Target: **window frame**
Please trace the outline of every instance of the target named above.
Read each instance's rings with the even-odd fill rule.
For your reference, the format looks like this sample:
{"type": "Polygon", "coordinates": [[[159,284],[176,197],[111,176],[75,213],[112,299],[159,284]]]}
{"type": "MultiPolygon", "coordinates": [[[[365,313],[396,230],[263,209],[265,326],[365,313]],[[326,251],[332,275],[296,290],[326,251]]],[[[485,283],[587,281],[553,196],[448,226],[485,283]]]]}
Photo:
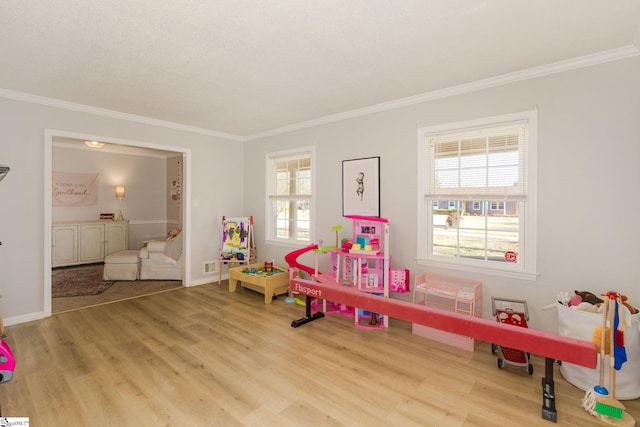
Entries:
{"type": "MultiPolygon", "coordinates": [[[[418,170],[417,264],[432,267],[447,268],[534,281],[537,277],[537,130],[537,109],[465,121],[448,123],[439,125],[419,127],[417,132],[418,170]],[[524,208],[520,213],[519,248],[519,263],[503,263],[492,261],[434,255],[432,246],[433,238],[433,198],[428,198],[430,177],[433,172],[429,161],[427,137],[436,133],[455,133],[482,128],[506,125],[515,122],[525,122],[527,127],[527,139],[524,147],[527,167],[523,169],[526,176],[524,208]]],[[[493,196],[480,193],[476,198],[486,204],[493,196]]],[[[485,206],[486,210],[492,206],[485,206]]]]}
{"type": "Polygon", "coordinates": [[[489,202],[490,206],[488,210],[489,211],[501,211],[505,212],[506,210],[506,202],[504,201],[491,201],[489,202]],[[493,207],[495,203],[496,207],[493,207]]]}
{"type": "Polygon", "coordinates": [[[286,246],[294,246],[307,245],[315,241],[315,228],[314,224],[315,216],[315,195],[316,191],[315,184],[316,181],[315,176],[315,146],[311,146],[293,149],[270,152],[265,152],[265,242],[271,244],[286,246]],[[304,196],[293,195],[289,198],[273,195],[271,190],[272,178],[272,165],[274,160],[286,158],[308,158],[310,161],[311,177],[311,193],[308,197],[304,196]],[[277,238],[277,232],[274,228],[274,219],[272,213],[272,200],[308,200],[310,205],[309,212],[309,241],[305,240],[286,238],[277,238]]]}

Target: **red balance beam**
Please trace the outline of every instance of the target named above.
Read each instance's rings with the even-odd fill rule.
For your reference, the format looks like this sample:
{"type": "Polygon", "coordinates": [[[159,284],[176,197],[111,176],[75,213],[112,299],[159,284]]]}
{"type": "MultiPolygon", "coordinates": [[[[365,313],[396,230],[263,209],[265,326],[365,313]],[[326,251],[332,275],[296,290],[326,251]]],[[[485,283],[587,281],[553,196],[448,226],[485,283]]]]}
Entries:
{"type": "Polygon", "coordinates": [[[385,298],[365,293],[356,289],[335,284],[320,283],[302,279],[292,279],[289,286],[294,292],[343,304],[376,313],[438,329],[444,331],[474,338],[505,347],[516,349],[530,353],[595,369],[597,362],[596,348],[594,343],[527,328],[516,327],[495,321],[432,308],[395,299],[385,298]]]}

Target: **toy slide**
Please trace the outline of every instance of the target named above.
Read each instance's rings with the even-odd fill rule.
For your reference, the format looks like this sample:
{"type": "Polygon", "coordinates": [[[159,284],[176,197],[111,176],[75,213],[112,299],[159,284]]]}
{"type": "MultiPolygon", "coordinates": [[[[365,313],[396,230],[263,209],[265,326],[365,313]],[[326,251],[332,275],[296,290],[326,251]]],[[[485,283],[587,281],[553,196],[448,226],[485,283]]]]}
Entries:
{"type": "Polygon", "coordinates": [[[316,270],[310,267],[301,264],[297,262],[297,258],[301,255],[305,253],[318,248],[318,244],[312,244],[307,246],[289,253],[285,256],[285,260],[290,268],[294,267],[306,272],[312,277],[316,275],[316,270]]]}

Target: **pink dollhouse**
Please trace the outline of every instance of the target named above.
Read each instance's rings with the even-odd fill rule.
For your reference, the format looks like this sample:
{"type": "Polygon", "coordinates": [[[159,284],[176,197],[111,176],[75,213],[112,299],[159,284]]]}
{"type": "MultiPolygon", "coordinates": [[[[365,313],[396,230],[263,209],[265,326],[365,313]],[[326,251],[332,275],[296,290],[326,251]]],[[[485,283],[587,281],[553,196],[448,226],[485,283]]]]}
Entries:
{"type": "MultiPolygon", "coordinates": [[[[392,270],[389,252],[389,221],[384,218],[353,215],[347,215],[353,222],[352,233],[348,239],[344,239],[339,246],[336,234],[336,246],[319,248],[316,244],[289,253],[285,258],[290,267],[290,278],[293,278],[297,269],[303,270],[310,274],[315,281],[332,285],[353,287],[361,291],[388,299],[390,291],[409,292],[409,270],[392,270]],[[316,269],[299,264],[296,260],[298,256],[310,250],[316,250],[316,269]],[[318,272],[318,256],[321,252],[331,254],[331,272],[318,272]]],[[[307,315],[302,319],[293,322],[292,326],[298,326],[326,314],[340,313],[346,316],[354,316],[354,324],[359,327],[377,329],[388,327],[388,316],[363,311],[355,307],[347,307],[324,300],[312,302],[309,298],[307,304],[307,315]],[[321,311],[311,315],[311,309],[321,307],[321,311]]],[[[290,301],[296,300],[290,297],[290,301]]]]}
{"type": "MultiPolygon", "coordinates": [[[[351,239],[343,242],[340,248],[328,251],[331,255],[332,274],[336,283],[346,286],[352,286],[362,291],[378,295],[382,297],[389,297],[389,291],[402,292],[408,291],[409,275],[409,270],[392,270],[389,252],[389,224],[387,219],[383,218],[352,215],[347,215],[353,222],[351,239]]],[[[381,328],[388,327],[388,316],[382,316],[378,319],[376,313],[367,313],[357,309],[353,309],[355,326],[381,328]],[[369,318],[369,324],[362,324],[362,318],[369,318]]]]}

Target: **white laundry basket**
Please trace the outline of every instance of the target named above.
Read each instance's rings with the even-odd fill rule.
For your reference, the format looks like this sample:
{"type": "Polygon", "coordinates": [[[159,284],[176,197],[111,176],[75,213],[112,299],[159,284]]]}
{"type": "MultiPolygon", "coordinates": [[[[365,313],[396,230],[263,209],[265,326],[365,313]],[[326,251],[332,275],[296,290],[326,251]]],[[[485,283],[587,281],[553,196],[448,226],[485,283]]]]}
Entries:
{"type": "MultiPolygon", "coordinates": [[[[627,356],[627,362],[623,364],[620,370],[616,372],[616,386],[615,397],[620,400],[631,400],[640,397],[640,314],[634,314],[630,326],[625,329],[624,343],[627,356]]],[[[595,328],[602,325],[602,314],[577,310],[558,304],[558,335],[575,338],[587,341],[592,341],[595,328]]],[[[562,361],[560,368],[561,375],[573,385],[585,391],[597,385],[599,380],[599,362],[595,370],[562,361]]],[[[605,369],[605,386],[608,387],[609,381],[609,369],[605,369]]],[[[609,366],[608,355],[605,359],[605,368],[609,366]]]]}

